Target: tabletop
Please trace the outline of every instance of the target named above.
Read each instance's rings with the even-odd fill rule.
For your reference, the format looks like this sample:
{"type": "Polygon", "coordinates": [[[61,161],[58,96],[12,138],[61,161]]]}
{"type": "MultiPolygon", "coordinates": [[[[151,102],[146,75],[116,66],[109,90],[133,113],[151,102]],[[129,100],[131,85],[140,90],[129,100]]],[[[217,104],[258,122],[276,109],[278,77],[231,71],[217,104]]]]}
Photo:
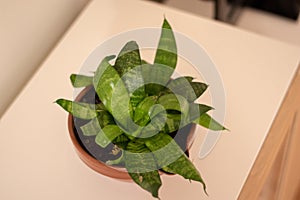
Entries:
{"type": "MultiPolygon", "coordinates": [[[[191,150],[191,159],[203,176],[207,184],[209,196],[205,195],[200,184],[195,182],[190,182],[178,176],[162,176],[163,185],[160,191],[160,199],[217,199],[237,199],[270,128],[299,64],[300,48],[238,29],[234,27],[150,2],[134,0],[104,0],[91,2],[65,35],[28,83],[1,119],[0,124],[0,199],[121,199],[125,200],[154,199],[134,184],[107,178],[93,171],[80,161],[73,148],[67,131],[67,114],[52,102],[59,98],[73,98],[73,90],[69,81],[69,74],[79,72],[86,59],[95,48],[117,34],[139,28],[152,27],[160,27],[163,17],[167,17],[174,30],[186,36],[202,47],[214,64],[221,79],[225,94],[225,117],[224,124],[231,130],[222,133],[216,145],[209,154],[200,159],[199,154],[200,148],[208,133],[204,128],[196,127],[197,136],[191,150]]],[[[194,71],[189,68],[179,67],[179,73],[193,75],[194,71]]],[[[183,65],[187,64],[183,59],[178,63],[183,65]]]]}

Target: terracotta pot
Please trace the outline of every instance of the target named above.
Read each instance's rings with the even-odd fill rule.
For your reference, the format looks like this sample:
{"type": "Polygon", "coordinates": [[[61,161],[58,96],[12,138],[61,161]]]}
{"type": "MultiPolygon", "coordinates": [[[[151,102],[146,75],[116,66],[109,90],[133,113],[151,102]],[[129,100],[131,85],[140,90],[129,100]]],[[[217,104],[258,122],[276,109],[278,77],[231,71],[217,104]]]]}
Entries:
{"type": "Polygon", "coordinates": [[[88,153],[86,151],[81,145],[78,140],[75,134],[74,129],[74,123],[73,116],[69,114],[68,119],[68,127],[70,136],[76,151],[79,156],[84,163],[92,169],[99,173],[109,177],[119,179],[126,180],[130,180],[131,178],[125,169],[121,168],[119,168],[119,169],[115,167],[109,166],[97,160],[88,153]]]}
{"type": "MultiPolygon", "coordinates": [[[[101,162],[96,159],[85,150],[82,146],[78,140],[79,139],[76,135],[74,129],[74,120],[73,116],[69,113],[68,120],[68,128],[71,139],[77,153],[81,160],[89,167],[95,171],[106,176],[113,178],[124,180],[131,180],[131,178],[127,172],[124,168],[110,166],[105,164],[106,163],[101,162]]],[[[84,96],[92,87],[91,86],[83,89],[76,98],[75,101],[80,101],[84,96]]]]}
{"type": "MultiPolygon", "coordinates": [[[[99,161],[86,151],[86,150],[82,145],[78,137],[77,132],[74,131],[74,120],[73,116],[69,113],[68,120],[68,128],[71,139],[72,142],[78,155],[83,162],[89,167],[95,171],[103,175],[113,178],[121,180],[132,181],[132,180],[125,168],[121,167],[110,166],[100,161],[99,161]]],[[[188,135],[186,139],[184,139],[184,142],[187,148],[186,152],[185,152],[188,157],[188,150],[191,146],[194,139],[194,133],[195,125],[191,125],[187,130],[189,131],[188,135]]],[[[89,90],[91,90],[91,87],[87,87],[82,91],[81,91],[75,100],[76,101],[80,101],[89,90]]]]}

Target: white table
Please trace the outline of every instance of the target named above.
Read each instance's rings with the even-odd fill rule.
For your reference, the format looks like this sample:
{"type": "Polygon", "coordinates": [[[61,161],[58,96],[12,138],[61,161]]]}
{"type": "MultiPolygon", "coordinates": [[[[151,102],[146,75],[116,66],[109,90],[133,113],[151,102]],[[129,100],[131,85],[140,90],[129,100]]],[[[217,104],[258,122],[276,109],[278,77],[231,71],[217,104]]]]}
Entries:
{"type": "Polygon", "coordinates": [[[23,90],[10,108],[1,119],[0,130],[0,199],[46,199],[118,199],[129,200],[152,199],[152,197],[134,184],[119,181],[107,178],[92,171],[81,162],[74,151],[68,134],[66,122],[68,115],[52,102],[59,97],[72,98],[72,88],[68,80],[69,74],[78,72],[82,63],[93,49],[112,35],[140,27],[159,27],[165,14],[175,30],[188,36],[202,45],[216,65],[222,77],[226,94],[226,115],[225,124],[232,131],[223,134],[213,151],[203,160],[198,159],[199,145],[205,137],[204,129],[199,128],[195,131],[200,132],[193,146],[191,156],[193,161],[204,177],[208,187],[209,197],[205,196],[200,184],[187,181],[177,176],[162,176],[163,185],[160,191],[161,198],[166,200],[197,199],[209,199],[226,200],[237,199],[253,164],[265,139],[299,63],[300,49],[286,44],[237,29],[233,27],[147,2],[132,0],[123,1],[109,0],[105,1],[92,1],[76,22],[42,65],[23,90]]]}

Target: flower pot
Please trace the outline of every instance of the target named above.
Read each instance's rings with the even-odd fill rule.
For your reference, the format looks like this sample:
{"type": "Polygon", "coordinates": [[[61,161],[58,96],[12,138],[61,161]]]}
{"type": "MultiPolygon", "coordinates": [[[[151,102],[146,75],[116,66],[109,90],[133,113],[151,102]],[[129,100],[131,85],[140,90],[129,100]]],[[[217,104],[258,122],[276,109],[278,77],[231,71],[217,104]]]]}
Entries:
{"type": "MultiPolygon", "coordinates": [[[[79,128],[79,127],[88,122],[87,120],[83,120],[74,118],[70,113],[68,119],[68,128],[71,139],[77,153],[81,160],[89,167],[95,171],[103,175],[113,178],[121,180],[126,180],[130,181],[131,179],[124,166],[110,166],[105,164],[105,161],[115,156],[108,155],[107,159],[106,155],[113,147],[112,143],[107,149],[103,149],[94,142],[94,137],[90,136],[84,136],[79,128]]],[[[175,137],[176,131],[170,134],[184,151],[187,156],[190,155],[188,151],[192,144],[194,137],[194,133],[195,125],[192,124],[182,128],[181,137],[175,137]]],[[[99,101],[99,99],[95,98],[95,92],[92,86],[90,86],[83,89],[76,98],[75,101],[82,101],[84,98],[84,101],[99,101]]]]}

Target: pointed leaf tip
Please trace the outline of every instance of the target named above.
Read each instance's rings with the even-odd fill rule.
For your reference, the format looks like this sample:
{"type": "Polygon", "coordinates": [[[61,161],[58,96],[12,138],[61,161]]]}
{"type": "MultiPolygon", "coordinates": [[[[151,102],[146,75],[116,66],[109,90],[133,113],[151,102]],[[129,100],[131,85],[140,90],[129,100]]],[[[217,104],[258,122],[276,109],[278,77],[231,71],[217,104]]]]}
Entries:
{"type": "Polygon", "coordinates": [[[166,18],[165,16],[164,19],[164,20],[162,28],[168,29],[172,29],[170,24],[166,18]]]}
{"type": "Polygon", "coordinates": [[[89,76],[82,75],[78,74],[71,74],[70,79],[72,86],[75,88],[85,87],[93,84],[93,77],[89,76]]]}
{"type": "Polygon", "coordinates": [[[57,102],[56,103],[62,107],[65,110],[74,116],[82,119],[92,119],[98,116],[99,113],[96,111],[95,106],[96,105],[86,103],[70,101],[70,100],[63,99],[59,99],[55,101],[57,102]]]}
{"type": "Polygon", "coordinates": [[[205,113],[202,115],[196,120],[194,122],[204,127],[214,131],[220,131],[227,130],[227,128],[226,128],[214,119],[209,115],[206,113],[205,113]]]}

